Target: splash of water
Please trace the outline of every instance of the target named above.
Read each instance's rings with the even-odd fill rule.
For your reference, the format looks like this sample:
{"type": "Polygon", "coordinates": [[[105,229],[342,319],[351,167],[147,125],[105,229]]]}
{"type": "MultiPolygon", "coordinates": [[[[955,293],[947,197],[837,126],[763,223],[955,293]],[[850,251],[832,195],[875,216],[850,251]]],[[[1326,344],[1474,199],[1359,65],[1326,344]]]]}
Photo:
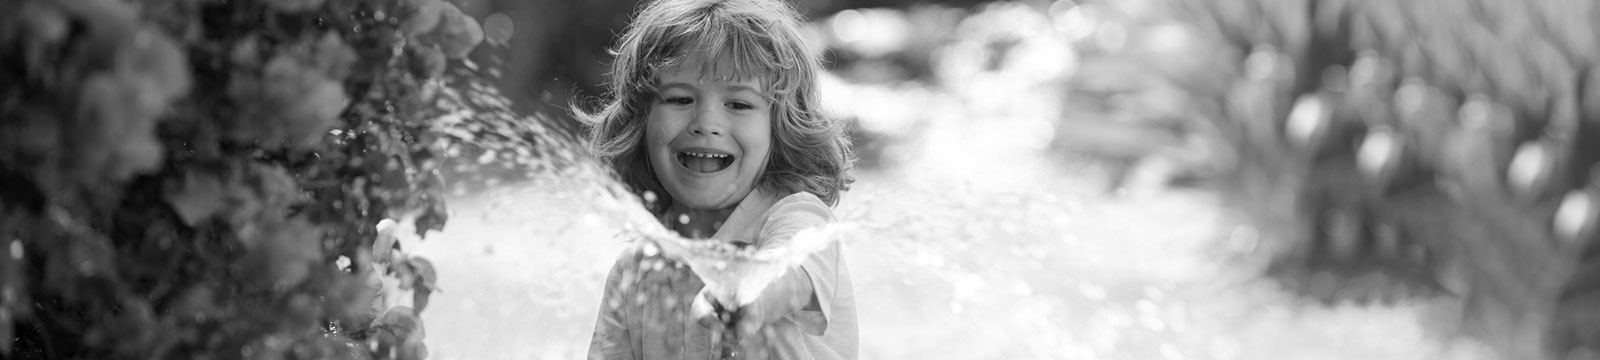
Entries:
{"type": "Polygon", "coordinates": [[[658,251],[668,257],[685,263],[699,277],[719,303],[741,306],[749,304],[756,300],[764,289],[793,266],[797,266],[809,255],[822,250],[837,239],[836,234],[852,227],[847,223],[836,223],[802,230],[791,239],[775,246],[756,247],[715,240],[696,240],[680,237],[658,224],[630,229],[639,241],[647,242],[646,253],[658,251]]]}
{"type": "Polygon", "coordinates": [[[647,252],[656,252],[686,264],[706,285],[720,303],[741,305],[752,303],[766,287],[811,254],[825,249],[848,224],[833,224],[799,231],[790,241],[758,247],[743,246],[724,241],[685,238],[670,230],[642,206],[645,202],[618,180],[614,173],[587,155],[578,141],[553,128],[552,119],[519,114],[511,108],[510,103],[496,88],[485,83],[482,77],[468,74],[452,77],[456,84],[438,87],[439,109],[444,110],[438,130],[455,146],[473,146],[483,151],[479,165],[508,161],[522,172],[520,176],[577,185],[600,211],[602,221],[619,230],[619,236],[634,242],[647,244],[647,252]]]}

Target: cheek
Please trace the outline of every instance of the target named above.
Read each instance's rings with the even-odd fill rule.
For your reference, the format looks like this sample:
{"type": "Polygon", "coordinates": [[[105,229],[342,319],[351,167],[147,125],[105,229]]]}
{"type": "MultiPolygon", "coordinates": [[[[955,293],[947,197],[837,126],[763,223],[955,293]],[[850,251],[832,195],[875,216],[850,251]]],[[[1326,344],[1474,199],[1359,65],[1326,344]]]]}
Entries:
{"type": "Polygon", "coordinates": [[[772,127],[770,119],[761,119],[745,129],[744,133],[741,140],[744,142],[745,150],[755,156],[749,157],[752,161],[764,164],[769,160],[772,149],[774,145],[774,128],[772,127]]]}
{"type": "Polygon", "coordinates": [[[665,115],[653,111],[647,117],[645,127],[644,141],[647,147],[652,151],[665,146],[672,138],[673,133],[670,119],[665,115]]]}
{"type": "Polygon", "coordinates": [[[671,157],[667,145],[672,139],[669,122],[657,113],[653,113],[647,116],[642,142],[644,157],[648,166],[652,167],[653,171],[659,174],[670,170],[668,165],[671,157]]]}

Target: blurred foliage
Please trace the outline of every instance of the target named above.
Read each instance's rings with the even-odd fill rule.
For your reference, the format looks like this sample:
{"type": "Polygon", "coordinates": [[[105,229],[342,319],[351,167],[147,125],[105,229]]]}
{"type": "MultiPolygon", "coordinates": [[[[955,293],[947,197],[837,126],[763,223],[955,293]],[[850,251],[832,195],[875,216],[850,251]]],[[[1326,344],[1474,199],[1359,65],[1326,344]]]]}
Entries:
{"type": "Polygon", "coordinates": [[[0,4],[0,90],[0,250],[0,340],[0,353],[11,358],[426,358],[418,315],[433,287],[433,269],[424,258],[403,256],[373,225],[390,218],[414,219],[418,233],[441,228],[445,220],[439,174],[451,137],[439,135],[454,124],[440,124],[439,78],[485,38],[481,27],[454,4],[438,0],[67,1],[23,0],[0,4]],[[420,288],[416,309],[383,307],[380,276],[396,277],[405,288],[420,288]]]}
{"type": "MultiPolygon", "coordinates": [[[[508,31],[512,34],[507,42],[508,51],[502,54],[484,53],[474,54],[474,60],[491,66],[503,64],[505,72],[496,76],[498,86],[517,102],[514,106],[522,112],[533,113],[564,114],[570,103],[582,104],[604,94],[604,78],[610,69],[610,50],[614,45],[615,35],[622,33],[642,0],[593,0],[583,1],[547,0],[464,0],[462,10],[480,19],[495,14],[505,14],[515,26],[508,31]]],[[[966,8],[989,2],[981,0],[788,0],[809,20],[817,20],[848,9],[873,7],[908,8],[930,5],[936,5],[966,8]]],[[[565,130],[569,132],[576,130],[576,123],[567,118],[565,130]]]]}
{"type": "Polygon", "coordinates": [[[1197,105],[1234,147],[1233,171],[1225,185],[1279,242],[1276,269],[1292,274],[1336,273],[1350,278],[1373,269],[1420,280],[1465,300],[1461,324],[1466,332],[1491,341],[1509,358],[1559,357],[1592,358],[1600,351],[1599,289],[1600,243],[1595,241],[1600,197],[1600,89],[1600,47],[1592,21],[1600,12],[1593,2],[1552,0],[1515,1],[1218,0],[1158,2],[1196,32],[1202,51],[1185,60],[1203,71],[1171,72],[1171,78],[1198,99],[1197,105]]]}

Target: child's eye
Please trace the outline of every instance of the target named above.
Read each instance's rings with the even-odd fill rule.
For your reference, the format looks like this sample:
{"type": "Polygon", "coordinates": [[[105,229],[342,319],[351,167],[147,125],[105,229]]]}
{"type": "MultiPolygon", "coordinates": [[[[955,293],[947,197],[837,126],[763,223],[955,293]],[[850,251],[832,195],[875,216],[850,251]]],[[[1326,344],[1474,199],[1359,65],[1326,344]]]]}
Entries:
{"type": "Polygon", "coordinates": [[[750,110],[756,108],[752,104],[740,101],[736,101],[734,102],[730,102],[725,105],[732,109],[737,110],[750,110]]]}
{"type": "Polygon", "coordinates": [[[676,105],[688,105],[694,103],[694,99],[687,97],[666,97],[661,100],[665,103],[676,105]]]}

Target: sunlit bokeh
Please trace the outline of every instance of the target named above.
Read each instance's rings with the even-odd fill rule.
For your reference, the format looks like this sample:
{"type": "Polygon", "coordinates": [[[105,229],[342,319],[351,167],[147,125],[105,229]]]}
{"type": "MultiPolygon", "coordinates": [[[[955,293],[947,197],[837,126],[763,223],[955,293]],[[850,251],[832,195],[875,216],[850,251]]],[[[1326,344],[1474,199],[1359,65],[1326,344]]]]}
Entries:
{"type": "MultiPolygon", "coordinates": [[[[1208,186],[1176,185],[1191,177],[1213,178],[1212,171],[1236,159],[1199,125],[1184,92],[1153,80],[1164,72],[1194,68],[1185,58],[1158,65],[1124,64],[1121,56],[1183,56],[1199,47],[1197,34],[1175,19],[1153,19],[1155,5],[1062,1],[1046,4],[995,2],[967,8],[932,6],[850,9],[812,20],[813,32],[840,59],[822,82],[825,105],[834,115],[852,122],[863,161],[855,185],[837,210],[843,223],[853,226],[837,237],[846,247],[860,303],[863,359],[1497,359],[1486,346],[1455,333],[1460,300],[1394,285],[1379,272],[1360,278],[1356,286],[1334,284],[1347,281],[1309,277],[1301,288],[1265,277],[1273,239],[1208,186]],[[928,55],[926,73],[895,66],[898,56],[928,55]],[[1307,293],[1348,292],[1340,302],[1307,293]]],[[[601,281],[617,253],[630,244],[624,219],[614,213],[619,201],[599,172],[583,176],[548,176],[456,197],[451,227],[414,245],[446,267],[478,270],[442,273],[442,283],[455,284],[425,317],[437,358],[583,358],[599,303],[601,281]]],[[[1386,146],[1376,140],[1361,149],[1362,166],[1377,166],[1386,146]]],[[[1254,73],[1274,64],[1251,58],[1244,67],[1254,73]]]]}
{"type": "Polygon", "coordinates": [[[644,209],[658,194],[633,194],[590,156],[578,112],[602,104],[616,34],[626,27],[637,1],[404,0],[398,3],[332,0],[269,0],[237,6],[199,1],[50,3],[26,0],[0,9],[1,74],[21,78],[0,91],[0,279],[0,358],[201,356],[259,358],[575,359],[587,357],[608,272],[623,250],[640,245],[682,260],[726,303],[746,303],[802,255],[835,242],[842,245],[859,306],[860,359],[1600,359],[1600,271],[1600,27],[1600,4],[1562,0],[1015,0],[797,0],[805,39],[827,69],[817,80],[823,113],[847,127],[855,154],[854,183],[833,211],[837,221],[774,253],[685,240],[644,209]]]}

